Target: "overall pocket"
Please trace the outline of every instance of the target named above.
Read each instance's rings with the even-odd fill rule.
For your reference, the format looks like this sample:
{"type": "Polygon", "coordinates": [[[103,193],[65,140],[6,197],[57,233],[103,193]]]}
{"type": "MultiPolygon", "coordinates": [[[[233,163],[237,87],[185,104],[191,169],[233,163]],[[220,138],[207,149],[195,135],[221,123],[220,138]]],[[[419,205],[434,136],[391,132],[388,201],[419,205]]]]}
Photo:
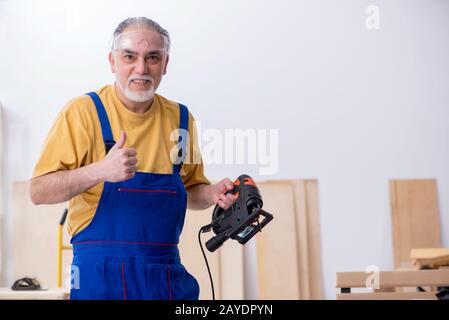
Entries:
{"type": "Polygon", "coordinates": [[[116,226],[117,231],[120,230],[122,239],[133,239],[135,241],[161,243],[164,244],[177,244],[179,237],[179,225],[183,218],[180,212],[181,196],[176,188],[161,186],[152,186],[137,185],[133,186],[117,186],[113,194],[108,205],[108,217],[118,217],[112,220],[120,221],[120,226],[116,226]]]}

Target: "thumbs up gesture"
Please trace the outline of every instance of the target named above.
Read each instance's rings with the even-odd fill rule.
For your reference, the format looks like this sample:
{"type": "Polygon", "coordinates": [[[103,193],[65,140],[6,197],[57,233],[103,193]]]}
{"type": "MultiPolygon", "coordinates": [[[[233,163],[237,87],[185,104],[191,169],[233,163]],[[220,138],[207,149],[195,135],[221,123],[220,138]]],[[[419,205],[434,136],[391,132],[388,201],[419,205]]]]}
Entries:
{"type": "Polygon", "coordinates": [[[119,182],[127,180],[134,177],[137,167],[137,151],[133,148],[125,148],[126,138],[126,133],[122,130],[121,133],[120,138],[107,154],[105,158],[99,162],[98,173],[102,181],[111,182],[119,182]]]}

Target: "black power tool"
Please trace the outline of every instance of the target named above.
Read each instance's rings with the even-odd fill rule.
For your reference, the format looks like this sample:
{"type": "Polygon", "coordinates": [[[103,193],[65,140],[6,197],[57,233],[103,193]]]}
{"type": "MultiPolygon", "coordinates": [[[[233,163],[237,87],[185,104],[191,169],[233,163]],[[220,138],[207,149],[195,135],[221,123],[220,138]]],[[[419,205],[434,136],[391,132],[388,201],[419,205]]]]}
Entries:
{"type": "Polygon", "coordinates": [[[230,238],[236,240],[243,245],[247,242],[273,219],[272,215],[262,209],[263,203],[259,190],[251,177],[243,174],[233,182],[234,186],[233,190],[229,190],[224,194],[237,194],[238,197],[235,203],[229,208],[225,210],[218,205],[215,206],[212,216],[212,223],[201,228],[198,234],[198,238],[209,274],[212,290],[212,296],[215,301],[214,287],[210,270],[201,242],[201,234],[213,230],[216,235],[206,242],[207,249],[212,252],[219,248],[224,242],[230,238]],[[262,221],[258,220],[262,217],[264,217],[262,221]]]}
{"type": "Polygon", "coordinates": [[[241,175],[234,182],[234,189],[226,192],[227,193],[237,194],[238,197],[236,201],[230,208],[225,210],[216,204],[213,212],[211,225],[212,229],[216,235],[205,243],[207,248],[211,253],[219,248],[224,242],[230,238],[236,240],[241,244],[245,244],[249,240],[272,220],[273,216],[262,209],[263,203],[260,193],[252,178],[247,175],[241,175]],[[265,217],[262,221],[258,221],[261,216],[265,217]]]}

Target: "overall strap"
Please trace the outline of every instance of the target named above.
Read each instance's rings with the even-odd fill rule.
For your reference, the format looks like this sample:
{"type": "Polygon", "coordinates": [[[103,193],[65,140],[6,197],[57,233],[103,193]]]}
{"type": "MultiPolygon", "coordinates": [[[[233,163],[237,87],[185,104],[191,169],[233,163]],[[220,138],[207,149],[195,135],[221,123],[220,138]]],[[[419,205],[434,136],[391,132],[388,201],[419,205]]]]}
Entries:
{"type": "Polygon", "coordinates": [[[173,166],[173,172],[178,173],[181,171],[183,163],[186,157],[187,151],[188,126],[189,118],[189,113],[187,108],[184,104],[179,104],[180,112],[180,125],[179,129],[178,148],[179,146],[178,152],[178,156],[174,165],[173,166]]]}
{"type": "Polygon", "coordinates": [[[103,139],[105,145],[106,153],[108,153],[115,143],[106,111],[102,102],[100,98],[95,92],[91,92],[86,95],[90,96],[94,103],[97,111],[98,116],[100,121],[103,139]]]}

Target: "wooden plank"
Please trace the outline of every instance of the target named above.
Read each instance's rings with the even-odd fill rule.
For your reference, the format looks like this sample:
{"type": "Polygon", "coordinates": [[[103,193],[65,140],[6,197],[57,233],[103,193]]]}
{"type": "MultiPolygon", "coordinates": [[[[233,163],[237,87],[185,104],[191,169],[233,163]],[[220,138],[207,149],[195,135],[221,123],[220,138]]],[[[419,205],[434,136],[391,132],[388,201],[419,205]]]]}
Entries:
{"type": "MultiPolygon", "coordinates": [[[[449,286],[449,270],[421,270],[417,271],[385,271],[379,272],[379,288],[404,287],[429,286],[449,286]]],[[[371,274],[364,272],[337,272],[336,283],[336,288],[365,288],[367,279],[371,274]]]]}
{"type": "Polygon", "coordinates": [[[321,267],[321,252],[320,229],[318,198],[318,184],[317,180],[291,180],[293,186],[295,198],[295,206],[298,242],[299,273],[300,281],[299,285],[301,299],[323,299],[321,267]]]}
{"type": "MultiPolygon", "coordinates": [[[[2,112],[3,114],[3,109],[1,101],[0,102],[0,182],[3,182],[3,158],[4,160],[3,153],[3,144],[4,134],[2,112]]],[[[2,203],[3,197],[3,183],[0,183],[0,230],[3,230],[1,222],[1,218],[3,214],[3,201],[2,203]]]]}
{"type": "Polygon", "coordinates": [[[440,224],[439,211],[436,180],[390,180],[390,200],[392,219],[392,229],[395,269],[413,268],[410,258],[410,251],[414,248],[424,248],[441,247],[440,224]]]}
{"type": "Polygon", "coordinates": [[[418,249],[412,249],[411,252],[410,257],[412,260],[413,264],[417,269],[426,268],[437,268],[443,266],[449,265],[449,248],[422,248],[418,249]]]}
{"type": "MultiPolygon", "coordinates": [[[[191,273],[197,280],[200,286],[200,295],[199,299],[203,300],[212,299],[210,280],[206,265],[198,241],[198,232],[201,227],[210,223],[212,214],[212,208],[199,211],[187,210],[184,226],[180,239],[179,249],[182,263],[190,274],[191,273]]],[[[219,250],[213,253],[209,252],[205,246],[205,242],[212,236],[212,232],[201,235],[202,244],[210,267],[215,289],[215,299],[221,299],[220,266],[219,250]]]]}
{"type": "Polygon", "coordinates": [[[264,203],[264,209],[274,215],[273,221],[260,233],[256,236],[258,284],[259,288],[259,299],[300,299],[298,267],[298,240],[296,230],[295,207],[292,183],[287,181],[276,181],[278,182],[258,183],[258,184],[264,203]]]}
{"type": "Polygon", "coordinates": [[[414,299],[437,300],[436,292],[381,292],[377,293],[355,293],[337,294],[337,300],[409,300],[414,299]]]}
{"type": "MultiPolygon", "coordinates": [[[[4,210],[3,197],[3,158],[4,160],[3,151],[4,130],[3,127],[3,120],[2,116],[3,112],[3,106],[0,100],[0,230],[5,230],[3,225],[4,217],[3,208],[4,210]]],[[[2,282],[4,278],[4,269],[6,266],[6,262],[4,258],[6,256],[7,248],[5,241],[7,237],[0,235],[0,282],[2,282]]]]}
{"type": "Polygon", "coordinates": [[[310,247],[309,237],[308,208],[306,184],[304,180],[292,181],[295,209],[296,232],[298,239],[298,263],[299,281],[300,299],[308,300],[311,298],[310,281],[311,273],[309,259],[309,245],[310,247]]]}
{"type": "Polygon", "coordinates": [[[309,275],[310,299],[319,300],[324,298],[322,281],[321,258],[321,233],[319,209],[318,186],[318,180],[305,180],[306,190],[306,200],[308,211],[307,209],[308,248],[309,275]]]}
{"type": "MultiPolygon", "coordinates": [[[[13,274],[14,280],[27,276],[32,277],[37,277],[43,286],[50,288],[57,288],[57,243],[58,225],[64,208],[68,205],[65,203],[54,205],[41,205],[37,206],[32,203],[29,196],[29,182],[13,182],[13,204],[12,202],[13,213],[12,217],[13,221],[13,274]]],[[[65,285],[66,276],[71,275],[65,271],[69,268],[73,256],[72,251],[64,251],[63,256],[63,288],[65,285]]],[[[69,242],[67,233],[64,227],[65,245],[69,242]]]]}

